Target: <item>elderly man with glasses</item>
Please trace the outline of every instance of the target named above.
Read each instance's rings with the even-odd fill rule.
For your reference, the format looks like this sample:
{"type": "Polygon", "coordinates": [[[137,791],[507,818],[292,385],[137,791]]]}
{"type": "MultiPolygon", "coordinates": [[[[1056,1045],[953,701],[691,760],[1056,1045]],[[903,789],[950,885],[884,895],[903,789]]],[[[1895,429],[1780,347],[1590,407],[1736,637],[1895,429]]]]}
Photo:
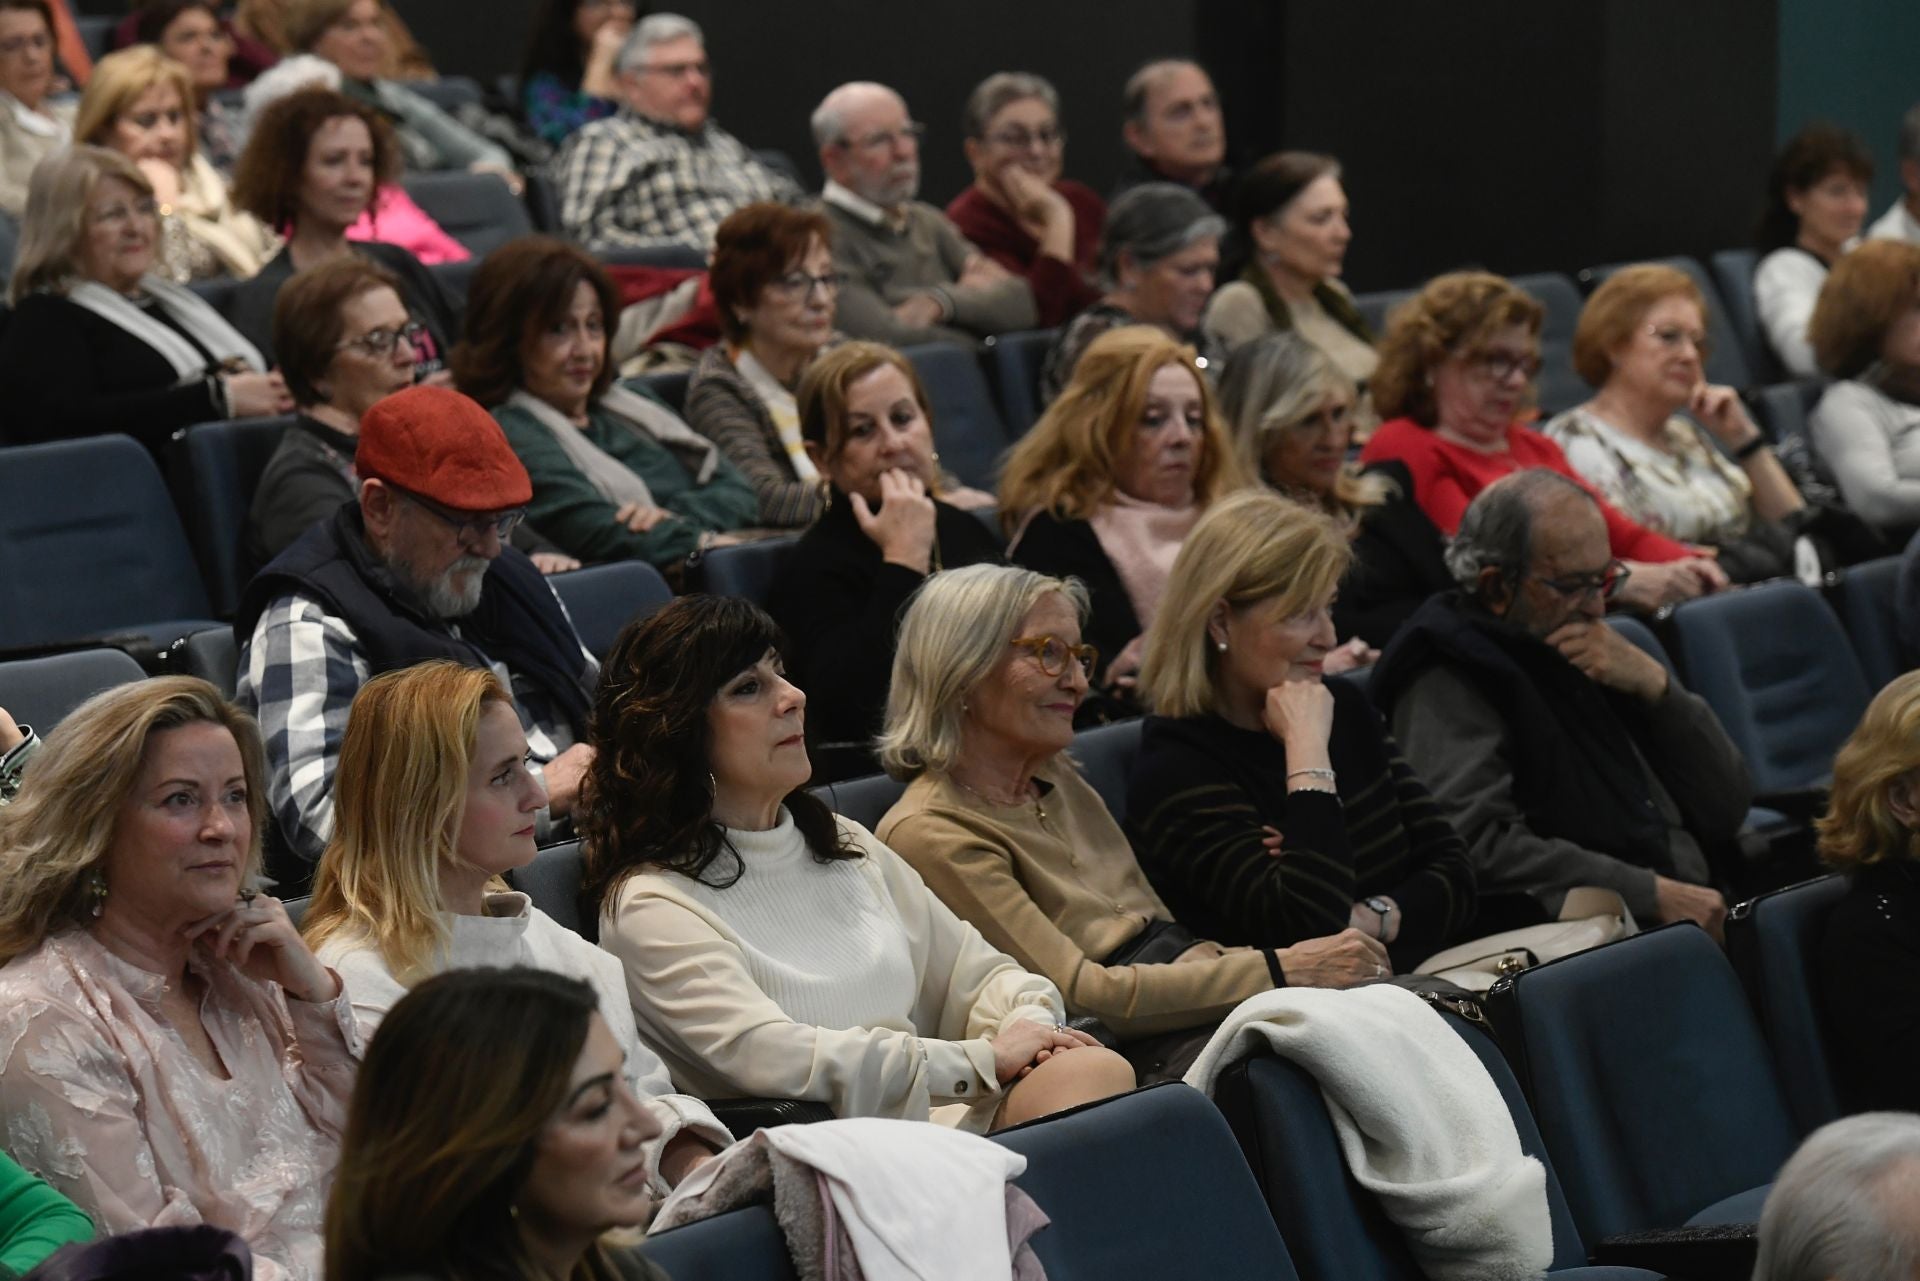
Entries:
{"type": "Polygon", "coordinates": [[[939,209],[915,199],[920,183],[919,140],[925,128],[910,118],[902,97],[884,85],[855,81],[836,88],[817,107],[810,122],[827,180],[820,199],[832,225],[835,263],[848,278],[838,300],[837,324],[846,335],[900,346],[937,340],[970,344],[981,337],[1034,327],[1037,317],[1033,288],[970,244],[939,209]]]}
{"type": "Polygon", "coordinates": [[[333,772],[354,695],[375,674],[435,658],[491,668],[509,686],[550,800],[536,820],[543,840],[569,815],[591,755],[585,727],[598,668],[539,569],[507,543],[532,497],[531,481],[494,419],[469,398],[442,387],[414,387],[379,400],[363,417],[354,465],[359,478],[358,498],[307,531],[248,584],[234,626],[241,648],[237,697],[259,720],[271,764],[269,803],[294,853],[311,864],[331,835],[333,772]]]}
{"type": "Polygon", "coordinates": [[[1743,761],[1703,700],[1683,689],[1667,669],[1604,622],[1606,605],[1629,571],[1611,555],[1600,507],[1581,486],[1551,470],[1527,469],[1495,482],[1474,498],[1446,552],[1447,566],[1460,589],[1430,598],[1395,635],[1369,681],[1369,693],[1387,714],[1399,745],[1468,845],[1481,893],[1481,922],[1496,930],[1556,916],[1568,891],[1585,885],[1615,890],[1642,923],[1693,920],[1718,938],[1727,906],[1712,886],[1706,847],[1735,836],[1750,804],[1751,786],[1743,761]]]}
{"type": "Polygon", "coordinates": [[[772,169],[710,118],[712,80],[701,28],[677,14],[651,14],[634,26],[615,62],[623,106],[616,114],[584,125],[573,134],[552,165],[560,196],[562,221],[569,236],[593,250],[687,246],[704,251],[711,247],[716,228],[731,212],[755,201],[796,202],[803,194],[789,177],[772,169]]]}

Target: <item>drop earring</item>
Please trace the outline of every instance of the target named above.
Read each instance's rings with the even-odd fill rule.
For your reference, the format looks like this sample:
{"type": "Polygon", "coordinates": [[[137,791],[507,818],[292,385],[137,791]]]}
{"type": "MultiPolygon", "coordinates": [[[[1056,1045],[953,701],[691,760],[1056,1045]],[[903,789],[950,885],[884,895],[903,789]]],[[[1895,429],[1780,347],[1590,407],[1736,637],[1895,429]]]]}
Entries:
{"type": "Polygon", "coordinates": [[[96,869],[89,874],[87,885],[87,892],[91,900],[90,914],[94,919],[102,916],[108,889],[102,874],[96,869]]]}

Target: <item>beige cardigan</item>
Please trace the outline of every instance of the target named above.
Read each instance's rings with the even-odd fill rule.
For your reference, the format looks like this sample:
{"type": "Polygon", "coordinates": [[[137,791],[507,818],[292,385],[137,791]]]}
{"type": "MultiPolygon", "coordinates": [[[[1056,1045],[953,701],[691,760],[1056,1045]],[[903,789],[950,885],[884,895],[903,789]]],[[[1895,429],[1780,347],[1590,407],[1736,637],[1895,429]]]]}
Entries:
{"type": "Polygon", "coordinates": [[[63,127],[59,133],[48,135],[36,132],[22,124],[16,113],[25,109],[10,95],[0,91],[0,211],[17,219],[23,214],[31,172],[43,158],[70,145],[76,109],[74,101],[43,102],[40,114],[49,117],[63,127]]]}

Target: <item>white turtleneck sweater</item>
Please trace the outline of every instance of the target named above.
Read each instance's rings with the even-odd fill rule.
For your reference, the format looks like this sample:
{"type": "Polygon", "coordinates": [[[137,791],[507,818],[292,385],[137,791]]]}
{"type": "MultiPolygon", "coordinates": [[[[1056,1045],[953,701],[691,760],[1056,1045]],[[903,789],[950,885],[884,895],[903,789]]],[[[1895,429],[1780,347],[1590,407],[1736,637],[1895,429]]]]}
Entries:
{"type": "MultiPolygon", "coordinates": [[[[625,881],[601,919],[601,943],[623,963],[636,1023],[661,1050],[680,1087],[700,1095],[797,1098],[827,1102],[837,1115],[927,1119],[982,1133],[990,1126],[1001,1095],[988,1038],[1012,1020],[1057,1023],[1065,1006],[1052,982],[1022,970],[940,902],[907,864],[858,824],[838,818],[842,832],[865,852],[861,859],[816,863],[785,808],[770,831],[726,831],[742,867],[738,881],[722,889],[671,871],[642,873],[625,881]]],[[[734,867],[724,855],[709,874],[722,880],[734,867]]]]}
{"type": "MultiPolygon", "coordinates": [[[[662,1150],[680,1131],[688,1129],[721,1148],[734,1140],[701,1100],[676,1093],[662,1059],[638,1037],[620,967],[613,958],[533,906],[525,893],[511,892],[486,895],[487,916],[442,914],[450,939],[433,972],[467,968],[524,966],[554,972],[586,982],[594,990],[602,1017],[626,1054],[626,1078],[660,1124],[663,1132],[645,1146],[650,1174],[656,1193],[670,1191],[658,1170],[662,1150]]],[[[387,1012],[409,989],[398,982],[372,940],[357,934],[336,934],[322,944],[316,956],[340,975],[362,1036],[369,1041],[387,1012]]]]}

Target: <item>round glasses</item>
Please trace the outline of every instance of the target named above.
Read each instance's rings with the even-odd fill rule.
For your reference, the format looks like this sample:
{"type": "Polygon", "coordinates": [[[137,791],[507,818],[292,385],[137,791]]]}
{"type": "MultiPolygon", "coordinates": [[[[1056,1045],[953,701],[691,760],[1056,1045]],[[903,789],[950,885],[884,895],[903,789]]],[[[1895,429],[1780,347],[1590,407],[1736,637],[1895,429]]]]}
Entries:
{"type": "Polygon", "coordinates": [[[1098,648],[1089,644],[1069,645],[1053,635],[1015,637],[1010,643],[1017,648],[1024,649],[1035,658],[1046,675],[1057,678],[1065,672],[1069,661],[1077,661],[1084,676],[1091,677],[1098,659],[1098,648]]]}

